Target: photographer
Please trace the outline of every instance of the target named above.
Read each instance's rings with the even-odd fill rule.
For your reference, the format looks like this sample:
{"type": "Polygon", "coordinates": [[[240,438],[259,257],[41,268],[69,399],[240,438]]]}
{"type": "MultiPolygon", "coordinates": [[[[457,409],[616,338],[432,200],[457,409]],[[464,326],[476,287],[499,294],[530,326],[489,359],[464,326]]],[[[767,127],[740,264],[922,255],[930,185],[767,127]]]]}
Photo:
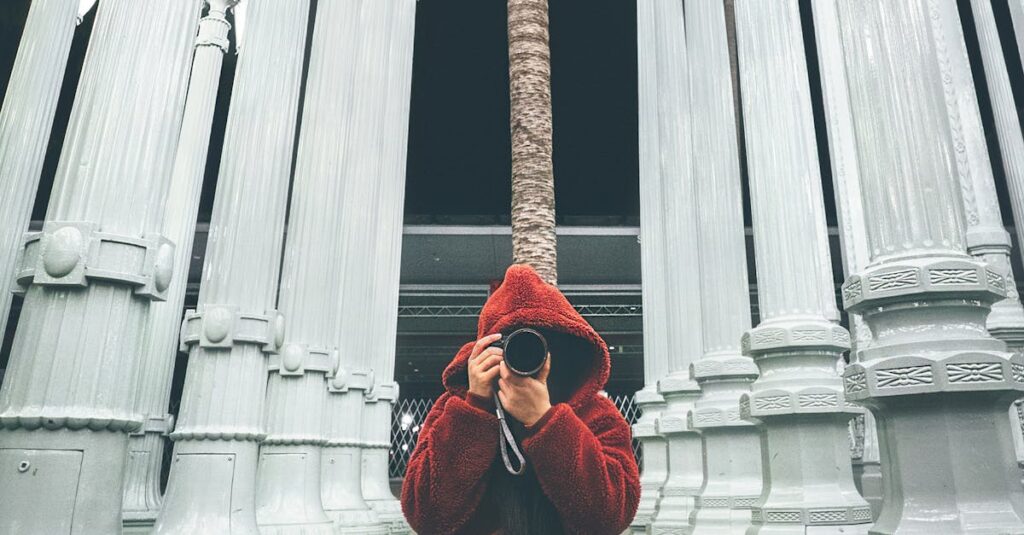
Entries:
{"type": "Polygon", "coordinates": [[[417,446],[409,462],[402,490],[402,508],[412,528],[422,535],[463,534],[490,535],[620,534],[627,528],[636,510],[640,494],[638,470],[631,448],[630,427],[610,400],[599,394],[609,376],[610,360],[606,344],[554,286],[544,283],[530,267],[513,264],[480,313],[477,341],[465,344],[441,376],[447,392],[438,399],[424,423],[417,446]],[[534,329],[549,349],[539,371],[529,376],[515,373],[496,342],[523,327],[534,329]],[[513,475],[514,462],[502,458],[494,396],[496,392],[515,441],[522,448],[526,461],[523,475],[513,475]]]}

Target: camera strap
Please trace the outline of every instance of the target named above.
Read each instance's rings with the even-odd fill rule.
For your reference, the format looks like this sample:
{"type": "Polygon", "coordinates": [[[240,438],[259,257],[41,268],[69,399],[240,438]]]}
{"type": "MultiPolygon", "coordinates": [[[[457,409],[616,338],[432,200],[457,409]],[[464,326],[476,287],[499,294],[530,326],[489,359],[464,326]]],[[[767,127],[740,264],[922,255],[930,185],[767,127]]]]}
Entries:
{"type": "Polygon", "coordinates": [[[504,464],[507,471],[513,475],[521,475],[525,471],[526,461],[518,446],[505,417],[504,410],[497,394],[494,392],[493,397],[495,404],[495,410],[499,423],[499,446],[504,464]],[[509,454],[510,448],[518,463],[518,468],[513,467],[509,454]]]}

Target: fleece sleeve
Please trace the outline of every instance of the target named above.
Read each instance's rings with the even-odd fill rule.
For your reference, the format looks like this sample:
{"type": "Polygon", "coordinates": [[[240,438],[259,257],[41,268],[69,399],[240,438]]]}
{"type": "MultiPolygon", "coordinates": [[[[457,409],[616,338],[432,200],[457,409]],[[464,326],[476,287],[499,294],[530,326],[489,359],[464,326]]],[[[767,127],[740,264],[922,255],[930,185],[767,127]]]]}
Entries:
{"type": "Polygon", "coordinates": [[[631,433],[627,423],[611,402],[599,397],[588,410],[582,411],[582,419],[568,404],[556,404],[544,417],[528,430],[529,435],[524,442],[525,451],[534,468],[541,486],[558,511],[569,533],[593,535],[621,534],[633,519],[640,498],[640,487],[638,469],[631,447],[631,433]]]}
{"type": "Polygon", "coordinates": [[[497,417],[484,409],[485,404],[473,399],[469,401],[446,392],[435,402],[422,428],[418,442],[408,463],[402,489],[401,502],[406,519],[416,532],[442,535],[459,532],[477,509],[486,489],[486,474],[497,452],[497,417]]]}

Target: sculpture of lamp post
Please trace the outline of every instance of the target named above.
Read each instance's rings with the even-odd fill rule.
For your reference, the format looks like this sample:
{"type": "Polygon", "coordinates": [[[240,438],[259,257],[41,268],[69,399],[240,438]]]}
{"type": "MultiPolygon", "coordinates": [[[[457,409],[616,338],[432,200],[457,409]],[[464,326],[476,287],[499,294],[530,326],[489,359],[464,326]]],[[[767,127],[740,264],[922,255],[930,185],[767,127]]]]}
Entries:
{"type": "MultiPolygon", "coordinates": [[[[860,197],[859,169],[842,48],[835,0],[823,0],[812,3],[815,33],[828,135],[830,160],[839,227],[839,234],[844,275],[848,276],[860,270],[868,261],[869,253],[863,209],[860,197]]],[[[852,452],[855,480],[858,490],[872,507],[873,518],[877,517],[883,499],[877,425],[871,413],[866,411],[851,421],[852,452]]],[[[859,350],[871,342],[870,330],[859,314],[850,313],[851,361],[859,361],[859,350]]]]}
{"type": "Polygon", "coordinates": [[[845,370],[846,395],[870,407],[878,420],[886,498],[873,533],[1003,533],[1024,531],[1024,495],[1014,455],[1007,409],[1024,387],[1024,361],[986,331],[986,319],[992,305],[1005,298],[1005,279],[1000,273],[966,254],[964,212],[955,159],[967,148],[950,133],[964,127],[957,107],[949,106],[946,93],[953,78],[950,55],[959,49],[958,38],[935,23],[943,6],[928,0],[892,1],[840,2],[838,11],[860,164],[861,193],[871,257],[868,264],[844,284],[843,297],[847,309],[862,314],[875,337],[870,345],[860,350],[860,360],[845,370]]]}
{"type": "Polygon", "coordinates": [[[389,473],[392,408],[399,398],[398,384],[394,381],[395,343],[397,332],[400,268],[412,69],[416,2],[412,0],[388,0],[392,10],[392,27],[389,49],[385,103],[380,158],[380,181],[373,210],[378,216],[372,230],[374,235],[372,253],[362,260],[370,262],[369,297],[358,312],[369,317],[367,353],[364,361],[374,374],[374,387],[366,393],[361,437],[362,453],[362,489],[364,498],[395,535],[410,533],[399,503],[391,491],[389,473]]]}
{"type": "MultiPolygon", "coordinates": [[[[172,440],[176,441],[166,495],[153,533],[223,534],[258,533],[255,499],[259,444],[265,438],[264,411],[270,355],[277,353],[285,339],[284,319],[275,308],[309,8],[308,1],[246,0],[245,52],[240,55],[231,101],[197,310],[187,312],[181,334],[181,346],[189,352],[182,402],[172,440]]],[[[236,23],[243,15],[236,9],[236,23]]]]}
{"type": "MultiPolygon", "coordinates": [[[[322,467],[336,462],[327,445],[334,434],[329,431],[328,422],[350,415],[349,408],[329,405],[327,377],[345,379],[344,373],[338,374],[338,302],[344,275],[345,242],[337,239],[337,232],[344,227],[343,214],[355,208],[342,171],[347,160],[354,157],[347,149],[352,126],[353,63],[358,52],[354,46],[358,2],[319,2],[313,32],[293,186],[278,308],[289,320],[289,329],[279,356],[272,357],[266,403],[267,436],[261,445],[257,489],[257,520],[262,534],[333,534],[336,530],[323,499],[322,467]]],[[[329,486],[358,484],[358,478],[346,473],[344,479],[329,486]]]]}
{"type": "MultiPolygon", "coordinates": [[[[385,1],[320,4],[320,17],[344,36],[350,34],[350,53],[347,58],[339,50],[332,56],[340,83],[349,78],[353,79],[341,105],[348,120],[338,148],[339,170],[335,173],[343,188],[335,240],[339,247],[339,286],[332,313],[335,320],[334,339],[339,348],[339,363],[329,382],[328,407],[325,423],[328,440],[322,465],[324,506],[340,533],[363,535],[388,534],[388,528],[366,501],[362,488],[362,422],[367,416],[363,402],[365,393],[374,389],[374,373],[366,364],[372,341],[368,324],[375,318],[365,307],[373,298],[370,281],[377,259],[371,250],[374,238],[372,226],[377,224],[379,215],[374,206],[374,196],[381,186],[379,153],[383,132],[383,112],[386,102],[387,65],[395,2],[385,1]]],[[[326,39],[323,46],[334,47],[332,40],[326,39]]]]}
{"type": "MultiPolygon", "coordinates": [[[[135,395],[142,367],[143,332],[151,301],[165,299],[173,273],[174,245],[159,232],[186,92],[191,45],[199,15],[200,1],[141,4],[126,0],[107,0],[99,8],[76,95],[42,233],[28,233],[16,276],[26,295],[0,397],[0,533],[118,533],[129,430],[139,429],[143,420],[135,411],[135,395]]],[[[69,9],[55,25],[71,25],[74,12],[69,9]]],[[[52,75],[53,66],[38,65],[40,77],[52,75]]],[[[54,41],[41,47],[62,47],[63,36],[53,35],[54,41]]],[[[39,27],[29,27],[28,42],[38,38],[39,27]]],[[[41,99],[54,89],[38,87],[41,99]]],[[[19,71],[15,83],[26,82],[19,71]]]]}
{"type": "Polygon", "coordinates": [[[655,0],[642,0],[637,3],[638,19],[638,78],[640,165],[640,234],[643,306],[644,371],[645,387],[635,393],[635,401],[642,414],[633,427],[633,436],[640,441],[643,453],[643,462],[641,476],[641,499],[631,527],[635,533],[645,533],[652,520],[668,473],[667,442],[657,431],[657,422],[665,408],[665,400],[657,391],[657,381],[668,373],[668,336],[665,292],[664,225],[659,139],[658,86],[656,37],[655,0]]]}
{"type": "Polygon", "coordinates": [[[178,350],[178,337],[187,284],[196,221],[206,164],[223,56],[228,50],[230,25],[226,19],[227,10],[235,5],[236,0],[208,0],[209,11],[199,22],[184,112],[174,160],[171,183],[167,197],[163,227],[164,235],[177,244],[173,270],[180,275],[173,278],[167,291],[167,301],[152,305],[145,329],[145,341],[142,356],[144,370],[136,397],[137,410],[143,417],[143,427],[130,435],[122,510],[125,533],[149,533],[161,507],[161,472],[163,461],[164,438],[173,429],[173,417],[166,412],[170,397],[173,368],[178,350]]]}
{"type": "Polygon", "coordinates": [[[656,424],[657,431],[664,436],[668,445],[668,473],[652,524],[654,535],[677,533],[690,528],[691,516],[704,479],[702,443],[700,434],[689,422],[687,417],[701,391],[690,373],[690,365],[703,351],[701,337],[701,292],[698,261],[694,252],[698,246],[696,208],[691,162],[689,87],[688,79],[687,48],[682,2],[657,2],[654,6],[659,125],[659,136],[664,224],[664,246],[668,331],[668,374],[658,381],[658,390],[666,402],[666,407],[656,424]]]}
{"type": "Polygon", "coordinates": [[[39,182],[74,32],[78,3],[74,0],[31,3],[22,34],[19,51],[12,69],[0,113],[0,183],[5,185],[4,195],[0,196],[0,334],[5,331],[11,300],[18,252],[22,248],[39,182]]]}
{"type": "Polygon", "coordinates": [[[758,375],[758,369],[751,358],[741,353],[740,336],[751,327],[751,317],[737,132],[724,3],[689,0],[685,5],[689,63],[691,70],[702,74],[690,78],[691,108],[694,132],[692,153],[703,155],[692,160],[699,233],[700,284],[704,297],[702,301],[702,322],[704,353],[692,366],[692,375],[700,385],[702,393],[690,415],[691,426],[701,430],[704,442],[705,480],[696,504],[693,532],[697,534],[743,534],[751,526],[751,509],[762,491],[761,433],[755,422],[739,417],[740,401],[758,375]]]}
{"type": "MultiPolygon", "coordinates": [[[[971,7],[980,47],[983,68],[994,120],[997,140],[1000,148],[1001,162],[1010,194],[1011,207],[1015,221],[1024,221],[1024,139],[1017,114],[1017,109],[997,28],[991,0],[971,0],[971,7]]],[[[1014,441],[1018,464],[1024,471],[1024,414],[1021,400],[1017,400],[1010,409],[1010,417],[1013,424],[1014,441]]],[[[1012,336],[1019,333],[1014,330],[1001,329],[1007,322],[994,321],[997,309],[997,304],[987,322],[990,332],[1005,341],[1012,350],[1021,351],[1020,342],[1001,334],[1007,332],[1012,336]]],[[[1017,15],[1022,14],[1020,0],[1010,0],[1015,28],[1019,28],[1017,15]]],[[[999,303],[1006,303],[1017,293],[1015,281],[1007,281],[1007,299],[999,303]]],[[[1024,243],[1024,224],[1015,224],[1019,244],[1024,243]]]]}
{"type": "Polygon", "coordinates": [[[861,410],[845,401],[836,363],[850,343],[848,331],[838,325],[825,216],[799,10],[796,0],[769,2],[742,0],[736,2],[736,29],[753,219],[761,323],[743,336],[744,351],[756,361],[761,375],[741,402],[743,414],[763,421],[764,489],[753,511],[754,526],[749,533],[866,533],[872,517],[869,506],[855,490],[850,459],[848,421],[861,410]]]}

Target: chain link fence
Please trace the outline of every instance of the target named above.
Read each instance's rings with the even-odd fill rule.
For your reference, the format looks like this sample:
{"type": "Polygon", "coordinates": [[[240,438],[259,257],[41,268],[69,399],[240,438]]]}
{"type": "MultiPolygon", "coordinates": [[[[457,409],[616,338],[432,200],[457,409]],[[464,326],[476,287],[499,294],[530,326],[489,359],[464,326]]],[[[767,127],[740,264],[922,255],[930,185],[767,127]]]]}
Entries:
{"type": "MultiPolygon", "coordinates": [[[[391,446],[389,464],[389,474],[391,478],[400,478],[404,476],[409,459],[415,447],[423,423],[435,400],[427,398],[401,398],[393,407],[391,438],[391,446]]],[[[616,395],[610,397],[630,425],[635,423],[641,412],[635,403],[632,395],[616,395]]],[[[633,451],[638,463],[642,463],[642,453],[639,441],[633,439],[633,451]]]]}

